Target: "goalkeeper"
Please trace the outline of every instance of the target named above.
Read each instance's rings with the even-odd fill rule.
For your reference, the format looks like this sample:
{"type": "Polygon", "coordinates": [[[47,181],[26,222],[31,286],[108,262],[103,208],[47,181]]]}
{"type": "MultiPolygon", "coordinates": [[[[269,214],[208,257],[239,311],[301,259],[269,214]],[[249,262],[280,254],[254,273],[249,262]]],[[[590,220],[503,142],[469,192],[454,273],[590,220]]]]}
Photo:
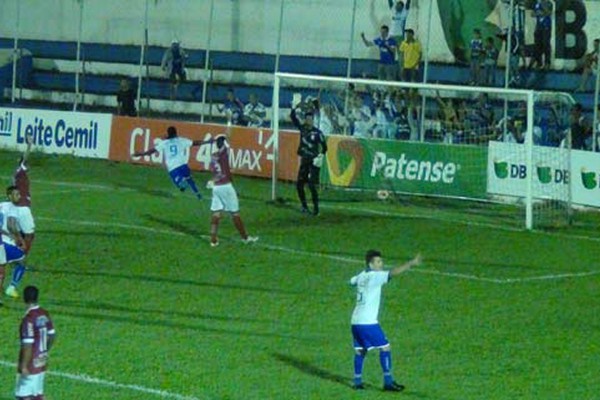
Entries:
{"type": "Polygon", "coordinates": [[[320,169],[322,165],[324,156],[327,151],[327,146],[325,138],[321,130],[314,125],[314,111],[310,109],[304,112],[304,119],[301,123],[296,113],[296,107],[292,107],[291,115],[291,119],[294,124],[300,131],[299,145],[297,153],[300,157],[300,165],[296,184],[298,196],[302,206],[301,212],[306,213],[310,213],[307,204],[304,186],[307,182],[312,196],[313,208],[312,215],[319,215],[319,201],[317,187],[319,183],[320,169]]]}

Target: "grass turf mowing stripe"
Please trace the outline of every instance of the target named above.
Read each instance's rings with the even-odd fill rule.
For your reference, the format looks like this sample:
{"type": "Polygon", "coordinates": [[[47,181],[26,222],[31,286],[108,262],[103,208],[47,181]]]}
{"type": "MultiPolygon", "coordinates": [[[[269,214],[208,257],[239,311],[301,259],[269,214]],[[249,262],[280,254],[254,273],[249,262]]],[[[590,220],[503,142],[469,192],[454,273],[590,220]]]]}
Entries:
{"type": "MultiPolygon", "coordinates": [[[[360,207],[344,207],[327,204],[322,204],[322,208],[347,211],[375,215],[379,215],[402,218],[432,220],[437,220],[445,222],[456,223],[468,226],[483,227],[511,232],[524,232],[525,228],[518,228],[507,226],[498,225],[490,223],[471,221],[458,218],[450,218],[440,215],[436,215],[416,213],[407,213],[384,211],[360,207]]],[[[77,182],[70,182],[50,180],[32,180],[33,183],[60,186],[101,190],[122,191],[130,192],[135,190],[129,188],[120,187],[112,185],[92,184],[77,182]]],[[[575,234],[566,234],[533,230],[532,234],[557,237],[562,237],[570,239],[588,240],[596,242],[600,242],[600,237],[590,236],[575,234]]],[[[13,178],[9,176],[0,176],[0,178],[13,178]]],[[[246,199],[246,201],[259,201],[255,200],[246,199]]]]}
{"type": "MultiPolygon", "coordinates": [[[[535,281],[554,280],[593,276],[600,274],[600,271],[586,271],[571,273],[560,273],[518,278],[493,278],[461,273],[440,271],[435,269],[419,268],[413,268],[409,272],[419,273],[468,280],[500,284],[508,284],[530,282],[535,281]]],[[[38,219],[54,222],[76,225],[88,226],[111,227],[142,231],[162,235],[169,235],[186,236],[189,234],[173,230],[160,229],[151,227],[117,223],[95,221],[77,220],[69,220],[44,217],[38,219]]],[[[362,264],[361,260],[350,258],[297,249],[281,246],[258,242],[251,246],[262,248],[269,250],[313,257],[317,256],[322,258],[349,263],[362,264]]],[[[208,240],[210,236],[204,235],[200,235],[201,238],[208,240]]]]}

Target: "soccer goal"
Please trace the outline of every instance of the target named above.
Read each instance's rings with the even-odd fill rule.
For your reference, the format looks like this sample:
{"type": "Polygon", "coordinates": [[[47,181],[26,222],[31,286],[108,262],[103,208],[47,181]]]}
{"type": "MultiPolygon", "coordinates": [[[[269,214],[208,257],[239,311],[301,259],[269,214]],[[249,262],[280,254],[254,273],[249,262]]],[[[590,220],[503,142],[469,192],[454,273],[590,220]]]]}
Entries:
{"type": "Polygon", "coordinates": [[[571,217],[569,140],[564,140],[567,134],[569,111],[573,102],[570,96],[525,90],[410,83],[279,73],[275,75],[273,99],[273,125],[275,140],[272,199],[295,201],[299,135],[290,118],[290,110],[295,109],[301,123],[305,114],[313,112],[315,125],[321,129],[327,138],[328,152],[320,172],[321,198],[333,208],[344,202],[371,201],[373,207],[401,206],[444,218],[454,218],[458,215],[471,221],[504,225],[508,223],[532,229],[567,225],[571,217]]]}

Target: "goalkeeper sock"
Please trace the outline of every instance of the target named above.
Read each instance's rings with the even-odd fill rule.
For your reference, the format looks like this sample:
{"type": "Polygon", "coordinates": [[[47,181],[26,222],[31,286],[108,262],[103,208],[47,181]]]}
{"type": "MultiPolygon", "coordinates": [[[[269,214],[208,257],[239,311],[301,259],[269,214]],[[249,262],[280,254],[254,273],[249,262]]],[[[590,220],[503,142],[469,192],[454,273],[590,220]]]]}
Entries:
{"type": "Polygon", "coordinates": [[[301,203],[303,209],[307,209],[308,208],[306,198],[304,186],[304,182],[298,181],[296,185],[297,189],[298,196],[301,203]]]}
{"type": "Polygon", "coordinates": [[[20,263],[16,263],[14,268],[13,271],[11,283],[12,286],[17,287],[20,282],[22,279],[26,269],[24,265],[23,264],[19,262],[20,263]]]}
{"type": "Polygon", "coordinates": [[[309,189],[311,193],[314,210],[314,214],[319,214],[319,197],[317,189],[315,184],[313,183],[309,183],[309,189]]]}
{"type": "Polygon", "coordinates": [[[358,385],[362,384],[362,372],[365,355],[365,354],[360,353],[362,354],[355,354],[354,359],[354,385],[358,385]]]}
{"type": "Polygon", "coordinates": [[[391,352],[389,351],[380,351],[380,363],[383,371],[384,379],[384,385],[391,385],[393,382],[393,380],[391,372],[391,352]]]}

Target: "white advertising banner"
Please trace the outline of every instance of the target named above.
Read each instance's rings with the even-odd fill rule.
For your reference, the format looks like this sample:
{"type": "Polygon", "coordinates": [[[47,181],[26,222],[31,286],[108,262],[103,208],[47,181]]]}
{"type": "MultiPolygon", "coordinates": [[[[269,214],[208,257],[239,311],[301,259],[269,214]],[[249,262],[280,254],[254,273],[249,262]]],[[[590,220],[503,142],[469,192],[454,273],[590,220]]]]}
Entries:
{"type": "Polygon", "coordinates": [[[600,207],[600,153],[581,151],[573,151],[572,164],[572,168],[573,178],[572,182],[573,186],[573,202],[579,204],[590,205],[600,207]]]}
{"type": "MultiPolygon", "coordinates": [[[[600,153],[572,150],[570,161],[568,150],[559,148],[534,146],[533,158],[534,172],[532,191],[534,199],[549,199],[567,201],[572,196],[572,202],[576,204],[600,207],[600,153]]],[[[488,175],[487,190],[489,194],[522,197],[526,195],[528,175],[526,147],[521,144],[494,142],[490,142],[488,156],[488,175]]]]}
{"type": "Polygon", "coordinates": [[[48,153],[61,154],[68,154],[80,157],[108,158],[110,142],[112,115],[108,114],[101,114],[28,109],[6,108],[0,108],[0,148],[15,150],[23,149],[25,145],[25,137],[31,134],[34,149],[48,153]]]}

